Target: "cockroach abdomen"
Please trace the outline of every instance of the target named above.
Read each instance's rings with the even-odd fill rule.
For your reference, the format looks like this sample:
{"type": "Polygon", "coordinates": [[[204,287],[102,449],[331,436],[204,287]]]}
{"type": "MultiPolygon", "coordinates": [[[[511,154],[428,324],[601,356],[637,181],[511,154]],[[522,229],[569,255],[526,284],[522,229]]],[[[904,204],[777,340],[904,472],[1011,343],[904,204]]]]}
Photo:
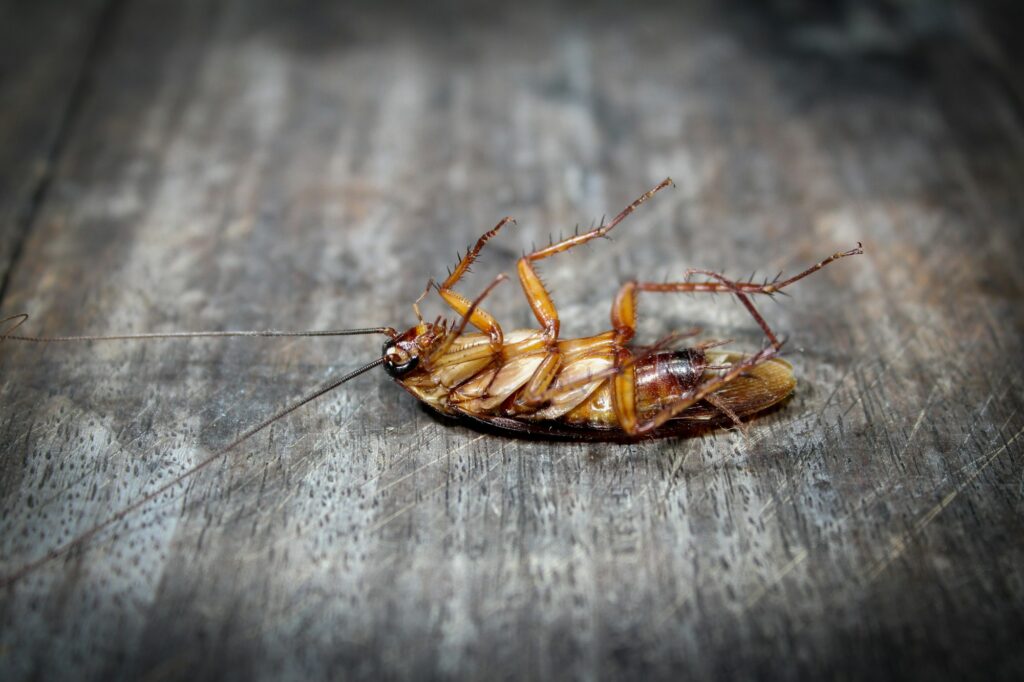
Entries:
{"type": "Polygon", "coordinates": [[[700,382],[707,364],[704,351],[696,347],[678,350],[660,352],[641,359],[635,366],[635,387],[638,411],[642,414],[660,409],[674,401],[678,400],[681,395],[697,386],[700,382]]]}

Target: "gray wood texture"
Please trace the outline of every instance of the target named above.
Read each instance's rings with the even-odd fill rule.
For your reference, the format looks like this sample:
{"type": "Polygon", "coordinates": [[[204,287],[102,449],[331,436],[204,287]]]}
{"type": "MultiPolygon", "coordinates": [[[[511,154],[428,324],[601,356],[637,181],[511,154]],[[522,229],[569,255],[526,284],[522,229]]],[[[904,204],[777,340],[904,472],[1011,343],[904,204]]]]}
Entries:
{"type": "MultiPolygon", "coordinates": [[[[958,678],[1019,678],[1024,664],[1024,416],[1022,402],[1024,106],[998,14],[950,3],[737,4],[430,7],[256,1],[128,0],[116,3],[4,3],[0,132],[2,313],[30,312],[25,334],[410,325],[410,303],[473,239],[507,213],[520,221],[488,247],[464,291],[474,293],[533,243],[614,212],[668,174],[678,183],[600,243],[542,264],[569,336],[601,331],[620,280],[677,278],[687,266],[775,275],[863,241],[868,254],[829,267],[762,310],[783,334],[800,383],[793,400],[749,429],[627,445],[536,442],[497,437],[434,419],[377,370],[292,414],[88,543],[0,591],[0,679],[275,679],[958,678]]],[[[7,575],[157,488],[304,392],[376,356],[379,338],[251,339],[39,346],[0,344],[0,575],[7,575]]],[[[762,342],[745,310],[725,297],[643,297],[643,338],[695,325],[752,350],[762,342]]],[[[531,324],[518,284],[506,284],[488,304],[508,329],[531,324]]]]}

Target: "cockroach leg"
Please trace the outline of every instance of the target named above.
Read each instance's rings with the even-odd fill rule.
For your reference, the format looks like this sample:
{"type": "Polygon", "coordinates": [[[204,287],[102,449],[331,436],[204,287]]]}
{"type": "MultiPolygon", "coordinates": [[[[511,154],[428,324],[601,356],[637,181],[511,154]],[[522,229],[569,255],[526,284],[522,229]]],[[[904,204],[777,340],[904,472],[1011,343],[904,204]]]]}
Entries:
{"type": "MultiPolygon", "coordinates": [[[[712,271],[691,269],[686,272],[686,278],[693,274],[702,274],[718,281],[717,283],[723,286],[725,291],[733,293],[762,329],[772,346],[777,349],[781,349],[782,343],[753,304],[747,293],[758,293],[772,296],[788,283],[794,282],[814,270],[807,271],[800,276],[784,283],[765,284],[760,286],[752,283],[739,283],[731,281],[722,275],[712,271]]],[[[819,269],[831,260],[825,260],[814,268],[819,269]]],[[[703,285],[716,283],[691,283],[687,284],[703,285]]]]}
{"type": "Polygon", "coordinates": [[[509,223],[516,223],[515,219],[510,216],[506,216],[499,221],[492,229],[484,233],[460,260],[456,267],[439,287],[439,291],[447,291],[452,289],[459,280],[469,271],[472,264],[479,255],[486,243],[492,238],[497,235],[502,228],[509,223]]]}
{"type": "Polygon", "coordinates": [[[567,250],[595,239],[604,236],[621,222],[638,207],[661,190],[673,184],[671,178],[667,178],[656,186],[639,197],[623,210],[612,220],[582,234],[577,234],[541,249],[536,250],[524,257],[531,261],[536,261],[567,250]]]}
{"type": "Polygon", "coordinates": [[[472,301],[453,291],[438,288],[438,292],[445,302],[461,316],[467,318],[469,324],[471,324],[489,337],[491,346],[497,353],[503,346],[503,333],[500,325],[495,318],[483,309],[472,305],[472,301]]]}
{"type": "Polygon", "coordinates": [[[666,293],[673,292],[724,291],[735,294],[744,304],[767,336],[771,344],[770,348],[732,366],[719,375],[708,380],[664,409],[646,422],[638,423],[636,413],[636,396],[632,370],[627,369],[612,380],[612,396],[616,412],[623,430],[633,435],[642,435],[658,428],[694,404],[708,396],[720,386],[777,354],[781,348],[781,343],[750,301],[746,291],[739,285],[713,273],[702,273],[720,280],[715,282],[672,282],[664,283],[629,281],[621,287],[613,303],[611,314],[611,323],[616,335],[616,342],[622,347],[635,335],[637,295],[641,291],[666,293]]]}
{"type": "Polygon", "coordinates": [[[775,350],[782,348],[782,343],[753,304],[749,295],[754,294],[773,295],[788,286],[821,269],[833,261],[846,257],[863,253],[862,244],[858,242],[857,248],[836,253],[786,280],[759,284],[755,282],[735,282],[718,273],[708,270],[691,269],[686,271],[686,277],[697,274],[709,277],[715,281],[693,282],[649,282],[629,281],[621,287],[613,305],[612,323],[620,343],[628,341],[635,334],[636,298],[640,291],[660,293],[732,293],[738,298],[763,331],[775,350]]]}
{"type": "Polygon", "coordinates": [[[632,354],[627,348],[619,346],[615,352],[615,367],[620,370],[611,380],[612,398],[613,407],[621,428],[627,433],[631,435],[640,433],[638,426],[635,369],[634,365],[629,363],[632,354]]]}
{"type": "Polygon", "coordinates": [[[794,276],[780,282],[774,284],[764,285],[762,293],[770,294],[798,281],[821,269],[832,262],[850,256],[863,254],[863,244],[859,241],[856,247],[844,252],[838,252],[815,264],[794,276]]]}
{"type": "Polygon", "coordinates": [[[540,404],[542,397],[557,374],[561,361],[558,357],[557,341],[559,337],[560,325],[557,309],[532,263],[604,236],[647,200],[659,191],[673,184],[669,177],[636,199],[609,222],[582,234],[578,234],[525,255],[517,262],[517,273],[526,298],[540,326],[544,340],[551,354],[544,360],[531,377],[522,398],[525,406],[540,404]]]}
{"type": "MultiPolygon", "coordinates": [[[[773,342],[771,348],[729,368],[722,374],[708,380],[645,422],[638,423],[636,409],[635,373],[631,367],[623,367],[623,371],[615,375],[612,381],[612,396],[616,414],[623,430],[632,435],[642,435],[656,429],[740,374],[777,354],[781,345],[764,323],[763,328],[773,342]]],[[[690,290],[690,285],[699,283],[643,283],[632,281],[623,285],[616,297],[611,312],[611,321],[620,350],[616,360],[617,367],[630,357],[624,346],[635,334],[636,322],[636,299],[639,291],[669,292],[690,290]]]]}
{"type": "Polygon", "coordinates": [[[541,260],[604,236],[620,223],[638,207],[659,191],[673,184],[671,178],[667,178],[659,184],[636,199],[609,222],[582,234],[578,234],[525,255],[518,261],[517,268],[520,281],[529,304],[545,335],[545,340],[552,345],[558,338],[560,323],[556,309],[546,288],[538,275],[532,263],[541,260]]]}
{"type": "Polygon", "coordinates": [[[734,282],[713,271],[701,269],[688,269],[685,273],[687,277],[694,274],[701,274],[715,278],[719,282],[707,282],[691,283],[696,287],[687,291],[723,292],[772,295],[784,288],[818,271],[834,261],[850,256],[863,254],[863,244],[859,241],[856,247],[844,252],[837,252],[797,274],[780,282],[781,272],[775,281],[759,283],[753,282],[734,282]]]}
{"type": "Polygon", "coordinates": [[[562,357],[560,352],[556,351],[548,353],[534,372],[515,402],[516,408],[537,408],[546,402],[544,397],[548,388],[556,377],[562,365],[562,357]]]}
{"type": "MultiPolygon", "coordinates": [[[[512,217],[505,217],[490,230],[482,235],[460,260],[455,268],[437,289],[439,296],[461,316],[466,316],[471,307],[471,302],[463,296],[452,290],[455,284],[466,274],[486,243],[498,233],[506,224],[515,222],[512,217]]],[[[489,336],[492,348],[499,351],[503,344],[503,336],[501,328],[495,318],[481,308],[475,307],[469,315],[469,323],[489,336]]]]}
{"type": "Polygon", "coordinates": [[[740,431],[745,439],[749,440],[749,429],[747,424],[743,422],[736,412],[714,394],[705,395],[704,401],[710,404],[724,414],[740,431]]]}
{"type": "Polygon", "coordinates": [[[420,310],[419,305],[429,293],[430,291],[435,285],[433,278],[429,278],[425,288],[419,297],[413,302],[412,306],[415,316],[420,324],[426,324],[420,310]]]}
{"type": "MultiPolygon", "coordinates": [[[[427,361],[427,367],[431,366],[432,362],[446,353],[465,330],[466,326],[472,322],[476,313],[480,312],[479,306],[486,297],[500,283],[508,279],[508,275],[501,273],[493,280],[475,300],[468,302],[466,308],[458,325],[431,354],[427,361]]],[[[500,326],[496,331],[501,334],[500,326]]]]}

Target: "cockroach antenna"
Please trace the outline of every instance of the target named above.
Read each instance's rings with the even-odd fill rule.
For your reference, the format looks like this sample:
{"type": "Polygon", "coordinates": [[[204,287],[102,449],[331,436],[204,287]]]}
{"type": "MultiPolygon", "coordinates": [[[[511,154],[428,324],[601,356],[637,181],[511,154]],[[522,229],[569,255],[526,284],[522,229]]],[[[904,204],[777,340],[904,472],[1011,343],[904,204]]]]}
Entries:
{"type": "Polygon", "coordinates": [[[82,342],[133,340],[209,338],[242,337],[323,337],[380,334],[394,337],[398,334],[392,327],[379,327],[333,330],[303,330],[297,331],[275,330],[209,331],[165,332],[103,335],[41,336],[16,335],[12,334],[30,318],[27,313],[20,313],[0,320],[0,325],[11,323],[9,327],[0,332],[0,341],[11,340],[40,343],[82,342]]]}

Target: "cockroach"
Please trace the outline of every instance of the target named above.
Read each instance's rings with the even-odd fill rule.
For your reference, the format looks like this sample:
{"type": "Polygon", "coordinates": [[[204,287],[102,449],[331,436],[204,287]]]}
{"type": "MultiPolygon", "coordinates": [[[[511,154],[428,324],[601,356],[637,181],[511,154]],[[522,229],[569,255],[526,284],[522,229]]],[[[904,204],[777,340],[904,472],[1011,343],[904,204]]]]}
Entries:
{"type": "Polygon", "coordinates": [[[13,332],[28,319],[25,313],[6,318],[0,341],[53,342],[255,336],[333,336],[379,334],[387,337],[380,357],[301,398],[256,425],[172,481],[143,496],[99,524],[0,581],[8,585],[39,566],[66,553],[217,460],[244,441],[295,410],[379,365],[402,387],[438,414],[476,423],[505,434],[597,441],[630,441],[682,434],[696,426],[741,421],[779,404],[793,392],[796,384],[791,365],[779,357],[783,344],[753,304],[752,296],[771,296],[840,258],[863,253],[862,246],[836,253],[789,278],[760,282],[736,281],[709,270],[688,269],[682,281],[661,283],[629,280],[620,287],[611,307],[611,330],[585,338],[562,339],[557,309],[535,269],[538,262],[605,236],[652,196],[674,183],[668,178],[636,199],[610,221],[522,256],[517,263],[517,275],[538,328],[506,332],[482,306],[485,297],[508,276],[500,274],[472,301],[454,290],[488,242],[514,219],[505,217],[478,239],[439,286],[432,279],[412,307],[418,323],[401,333],[390,327],[316,331],[228,331],[44,337],[20,336],[13,332]],[[762,330],[768,343],[752,355],[721,348],[727,342],[707,341],[676,349],[678,339],[696,335],[696,331],[669,337],[647,348],[631,345],[636,329],[637,298],[640,293],[722,293],[736,296],[762,330]],[[441,318],[427,322],[418,305],[433,289],[458,316],[451,321],[441,318]]]}

